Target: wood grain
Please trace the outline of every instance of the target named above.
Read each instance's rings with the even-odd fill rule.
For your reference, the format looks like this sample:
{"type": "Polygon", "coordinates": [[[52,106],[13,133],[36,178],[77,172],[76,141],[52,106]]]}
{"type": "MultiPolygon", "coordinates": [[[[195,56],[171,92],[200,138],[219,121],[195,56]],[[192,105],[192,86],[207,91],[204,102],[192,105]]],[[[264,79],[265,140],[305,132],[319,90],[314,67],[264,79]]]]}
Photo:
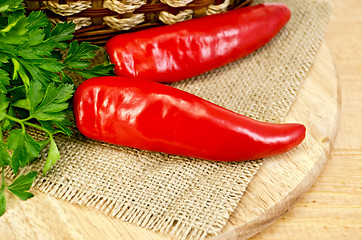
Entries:
{"type": "MultiPolygon", "coordinates": [[[[333,0],[334,11],[326,37],[326,42],[333,58],[341,88],[341,117],[336,140],[329,158],[325,166],[317,180],[306,194],[285,214],[268,227],[250,239],[362,239],[362,136],[362,126],[361,122],[362,104],[362,1],[356,0],[333,0]]],[[[8,206],[7,217],[0,218],[0,239],[127,239],[161,239],[159,234],[151,234],[146,230],[124,223],[120,227],[118,221],[99,215],[97,211],[68,204],[60,201],[56,201],[50,196],[36,192],[35,198],[26,202],[19,201],[11,195],[7,195],[8,206]],[[69,217],[76,212],[76,217],[69,217]]],[[[231,223],[227,227],[234,227],[231,223]]]]}
{"type": "Polygon", "coordinates": [[[286,121],[291,122],[301,122],[306,125],[308,134],[305,141],[299,148],[276,159],[269,159],[264,161],[263,165],[253,180],[249,185],[246,192],[237,209],[231,218],[223,233],[212,239],[247,239],[260,231],[269,225],[291,208],[294,204],[311,186],[320,174],[326,163],[337,133],[337,129],[340,113],[340,93],[332,58],[325,44],[323,44],[317,55],[315,62],[302,87],[290,111],[287,116],[286,121]]]}
{"type": "MultiPolygon", "coordinates": [[[[336,133],[337,120],[339,115],[338,88],[333,63],[327,47],[324,43],[318,54],[315,62],[287,117],[287,122],[303,122],[307,127],[308,134],[306,140],[297,148],[285,154],[266,160],[258,173],[248,187],[245,195],[222,233],[213,239],[243,239],[251,236],[260,231],[282,215],[286,211],[303,195],[319,175],[327,159],[336,133]]],[[[8,202],[8,208],[6,214],[0,218],[0,239],[130,239],[171,239],[167,235],[150,231],[108,216],[94,209],[71,204],[62,200],[56,199],[47,194],[36,192],[35,197],[28,201],[21,201],[12,195],[7,194],[8,202]]]]}
{"type": "Polygon", "coordinates": [[[333,239],[362,239],[362,125],[361,121],[362,105],[362,17],[362,1],[350,0],[331,0],[334,10],[325,39],[333,58],[341,89],[341,117],[337,137],[332,151],[325,167],[317,180],[306,194],[284,215],[263,231],[251,238],[252,240],[261,239],[269,240],[274,239],[311,239],[333,239]]]}

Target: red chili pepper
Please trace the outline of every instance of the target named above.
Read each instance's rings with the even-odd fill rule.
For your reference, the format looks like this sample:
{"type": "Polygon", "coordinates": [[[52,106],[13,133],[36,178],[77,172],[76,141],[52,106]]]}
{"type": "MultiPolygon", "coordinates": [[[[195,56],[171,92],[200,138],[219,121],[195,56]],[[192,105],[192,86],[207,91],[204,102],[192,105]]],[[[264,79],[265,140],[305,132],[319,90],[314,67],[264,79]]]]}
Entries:
{"type": "Polygon", "coordinates": [[[283,153],[295,147],[302,142],[305,136],[305,127],[301,124],[276,124],[257,121],[223,108],[194,95],[172,87],[151,81],[136,80],[123,77],[100,77],[87,80],[77,88],[74,98],[74,114],[77,126],[81,133],[90,138],[101,141],[134,148],[217,161],[237,161],[257,159],[283,153]]]}
{"type": "Polygon", "coordinates": [[[280,4],[261,4],[255,6],[236,9],[223,13],[198,18],[166,26],[154,28],[132,33],[121,34],[109,40],[106,45],[106,51],[110,57],[110,61],[115,64],[116,75],[160,82],[173,82],[192,77],[222,66],[250,54],[270,41],[290,19],[290,11],[286,5],[280,4]]]}

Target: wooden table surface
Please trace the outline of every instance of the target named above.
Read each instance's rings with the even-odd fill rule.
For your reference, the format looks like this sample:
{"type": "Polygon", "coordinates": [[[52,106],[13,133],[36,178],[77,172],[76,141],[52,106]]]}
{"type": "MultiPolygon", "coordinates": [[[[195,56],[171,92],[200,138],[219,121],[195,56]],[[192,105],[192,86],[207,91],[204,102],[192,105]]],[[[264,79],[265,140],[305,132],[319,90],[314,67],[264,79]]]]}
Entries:
{"type": "Polygon", "coordinates": [[[340,124],[336,140],[330,157],[324,169],[318,179],[311,188],[289,211],[267,228],[252,238],[252,240],[259,239],[306,239],[311,240],[318,239],[362,239],[362,120],[362,17],[362,0],[330,0],[334,7],[334,12],[330,22],[325,40],[334,59],[336,69],[341,87],[341,96],[342,100],[340,124]]]}
{"type": "Polygon", "coordinates": [[[334,239],[362,239],[362,0],[330,0],[334,8],[333,14],[327,30],[326,41],[334,60],[336,69],[341,87],[341,115],[338,133],[331,155],[322,173],[309,191],[289,211],[267,228],[252,238],[252,240],[259,239],[334,239]]]}

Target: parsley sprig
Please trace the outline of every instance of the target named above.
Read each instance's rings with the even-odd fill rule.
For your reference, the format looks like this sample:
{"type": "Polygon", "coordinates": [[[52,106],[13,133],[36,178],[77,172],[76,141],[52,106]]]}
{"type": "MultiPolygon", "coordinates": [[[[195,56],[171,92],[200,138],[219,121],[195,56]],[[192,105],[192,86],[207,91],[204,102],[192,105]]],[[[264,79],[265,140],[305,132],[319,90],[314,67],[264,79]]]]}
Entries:
{"type": "Polygon", "coordinates": [[[113,66],[107,62],[92,67],[90,62],[95,56],[95,52],[99,47],[86,42],[71,41],[75,30],[75,25],[71,22],[60,23],[53,26],[45,14],[40,11],[35,11],[27,15],[22,4],[23,0],[2,0],[0,4],[0,135],[0,161],[1,173],[0,198],[0,217],[5,211],[6,207],[5,190],[7,189],[24,201],[34,195],[29,191],[37,175],[37,171],[31,171],[24,175],[20,175],[10,184],[5,183],[5,167],[10,167],[15,175],[18,175],[20,169],[34,161],[45,147],[49,145],[49,149],[43,171],[44,175],[55,164],[60,157],[60,153],[53,135],[60,133],[70,136],[72,132],[70,128],[72,124],[72,112],[70,106],[70,101],[73,95],[75,88],[70,72],[88,78],[99,76],[112,75],[113,66]],[[28,132],[30,127],[44,132],[44,140],[35,140],[28,132]]]}

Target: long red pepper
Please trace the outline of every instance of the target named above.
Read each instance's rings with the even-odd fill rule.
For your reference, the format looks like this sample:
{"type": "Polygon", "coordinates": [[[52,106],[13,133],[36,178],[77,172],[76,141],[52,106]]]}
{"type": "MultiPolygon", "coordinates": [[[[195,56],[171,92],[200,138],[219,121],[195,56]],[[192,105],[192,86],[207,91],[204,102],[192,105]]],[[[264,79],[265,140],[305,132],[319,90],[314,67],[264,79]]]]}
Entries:
{"type": "Polygon", "coordinates": [[[246,117],[216,105],[201,98],[181,90],[162,84],[150,81],[136,80],[123,77],[100,77],[87,80],[77,88],[74,98],[74,114],[77,126],[81,133],[90,138],[108,143],[127,146],[140,149],[217,161],[236,161],[257,159],[283,153],[295,147],[302,142],[305,136],[305,127],[300,124],[277,124],[260,122],[246,117]]]}
{"type": "Polygon", "coordinates": [[[149,29],[137,32],[121,34],[109,40],[105,46],[111,62],[115,64],[116,75],[161,82],[174,82],[195,76],[219,67],[243,57],[253,52],[267,43],[275,36],[288,21],[290,17],[290,11],[287,6],[282,4],[271,3],[236,9],[227,12],[198,18],[166,26],[149,29]]]}

